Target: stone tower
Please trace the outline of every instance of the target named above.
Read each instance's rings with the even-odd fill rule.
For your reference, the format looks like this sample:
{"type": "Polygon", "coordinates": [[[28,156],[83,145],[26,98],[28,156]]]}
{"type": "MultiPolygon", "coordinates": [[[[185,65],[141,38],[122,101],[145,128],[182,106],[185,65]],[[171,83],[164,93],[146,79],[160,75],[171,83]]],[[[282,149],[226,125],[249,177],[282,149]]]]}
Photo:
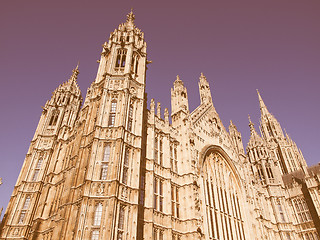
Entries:
{"type": "Polygon", "coordinates": [[[319,193],[320,165],[308,168],[300,150],[288,135],[284,134],[278,121],[268,110],[258,91],[261,114],[260,128],[261,137],[249,119],[250,139],[245,152],[241,134],[231,120],[227,131],[215,108],[207,78],[201,73],[199,80],[200,105],[190,112],[187,89],[178,75],[171,90],[171,114],[167,108],[161,113],[161,104],[151,99],[149,110],[145,91],[146,83],[147,56],[144,35],[134,24],[135,17],[132,11],[127,15],[126,22],[121,24],[110,35],[109,40],[104,43],[96,77],[88,89],[83,105],[81,94],[77,81],[79,66],[75,68],[69,80],[61,85],[54,91],[50,100],[46,102],[0,228],[0,239],[18,239],[51,240],[56,239],[79,240],[219,240],[227,239],[240,240],[265,240],[317,239],[320,232],[320,198],[319,193]]]}

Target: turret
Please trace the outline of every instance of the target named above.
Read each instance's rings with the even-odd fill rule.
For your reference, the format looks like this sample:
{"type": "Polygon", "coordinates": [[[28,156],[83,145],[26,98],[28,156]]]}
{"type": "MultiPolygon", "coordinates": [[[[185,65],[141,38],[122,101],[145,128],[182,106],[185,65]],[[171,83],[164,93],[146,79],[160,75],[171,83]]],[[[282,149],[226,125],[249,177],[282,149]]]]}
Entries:
{"type": "Polygon", "coordinates": [[[82,101],[81,91],[77,83],[77,77],[79,73],[79,68],[78,64],[74,70],[73,68],[72,74],[69,80],[58,86],[53,93],[51,99],[47,101],[45,105],[37,128],[33,140],[40,134],[57,134],[61,127],[73,127],[79,111],[82,101]]]}
{"type": "MultiPolygon", "coordinates": [[[[261,133],[264,139],[269,143],[273,145],[272,150],[274,152],[278,162],[281,169],[282,175],[290,172],[295,171],[301,168],[300,160],[302,159],[301,154],[297,152],[294,142],[289,138],[287,134],[285,136],[279,123],[276,119],[268,110],[258,90],[257,91],[258,96],[261,114],[260,127],[261,133]]],[[[302,165],[306,165],[305,161],[301,161],[305,163],[302,165]]]]}
{"type": "Polygon", "coordinates": [[[176,114],[180,111],[182,111],[187,114],[189,113],[188,98],[187,94],[187,90],[183,82],[180,78],[178,74],[174,82],[174,86],[175,87],[171,88],[171,101],[172,115],[176,114]]]}
{"type": "Polygon", "coordinates": [[[185,87],[183,82],[180,78],[178,74],[175,81],[174,80],[173,88],[171,88],[171,106],[172,114],[171,112],[172,122],[173,126],[175,127],[180,124],[181,124],[181,120],[183,120],[189,113],[189,109],[187,91],[186,87],[185,87]]]}
{"type": "Polygon", "coordinates": [[[207,81],[206,77],[205,77],[202,72],[201,75],[199,79],[199,88],[201,104],[203,103],[207,103],[212,102],[211,92],[210,90],[209,83],[207,81]]]}
{"type": "Polygon", "coordinates": [[[241,134],[237,129],[236,127],[230,119],[229,132],[234,144],[235,144],[237,151],[238,154],[244,154],[244,150],[243,145],[241,134]]]}
{"type": "Polygon", "coordinates": [[[144,84],[144,79],[145,67],[147,63],[146,56],[146,43],[144,40],[144,33],[139,29],[135,26],[134,21],[135,17],[132,11],[127,15],[127,21],[121,24],[110,34],[109,41],[104,43],[99,64],[97,75],[95,82],[97,83],[103,80],[109,75],[126,75],[136,80],[140,83],[144,84]]]}
{"type": "Polygon", "coordinates": [[[274,171],[275,173],[275,168],[272,160],[270,157],[270,155],[267,143],[264,139],[259,136],[254,127],[254,125],[251,120],[249,115],[250,138],[249,142],[247,146],[247,153],[249,157],[249,159],[252,165],[252,170],[257,179],[263,184],[275,183],[274,171]]]}

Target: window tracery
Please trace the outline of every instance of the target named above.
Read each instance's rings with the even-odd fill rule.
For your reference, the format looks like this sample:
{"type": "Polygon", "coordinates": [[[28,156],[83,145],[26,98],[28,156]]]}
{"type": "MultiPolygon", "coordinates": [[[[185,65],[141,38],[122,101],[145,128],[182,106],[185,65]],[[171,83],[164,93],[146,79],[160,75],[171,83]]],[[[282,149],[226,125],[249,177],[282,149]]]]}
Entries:
{"type": "Polygon", "coordinates": [[[101,225],[102,211],[102,203],[98,203],[96,206],[94,217],[94,224],[92,225],[96,226],[100,226],[101,225]]]}
{"type": "Polygon", "coordinates": [[[245,240],[243,222],[240,209],[239,201],[240,191],[238,183],[232,169],[222,155],[218,153],[212,152],[206,156],[203,166],[203,181],[205,197],[207,223],[209,236],[213,239],[236,239],[245,240]]]}
{"type": "Polygon", "coordinates": [[[118,48],[116,62],[115,67],[115,71],[118,71],[123,72],[124,70],[125,65],[126,61],[127,49],[123,48],[119,49],[118,48]]]}
{"type": "Polygon", "coordinates": [[[56,109],[57,110],[53,110],[50,121],[49,122],[49,126],[55,126],[57,123],[58,118],[60,113],[60,111],[56,109]]]}

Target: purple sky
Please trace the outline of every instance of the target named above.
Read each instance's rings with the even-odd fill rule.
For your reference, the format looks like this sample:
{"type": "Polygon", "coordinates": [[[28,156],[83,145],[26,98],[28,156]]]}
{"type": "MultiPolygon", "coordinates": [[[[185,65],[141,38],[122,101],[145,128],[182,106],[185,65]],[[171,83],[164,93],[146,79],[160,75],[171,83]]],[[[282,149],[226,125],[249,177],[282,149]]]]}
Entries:
{"type": "Polygon", "coordinates": [[[212,0],[202,1],[152,1],[148,0],[136,1],[95,1],[75,0],[34,1],[14,0],[0,2],[0,105],[1,109],[0,128],[0,175],[3,179],[3,183],[0,187],[0,206],[6,207],[40,116],[41,108],[57,86],[68,79],[74,66],[80,61],[80,72],[78,81],[84,97],[89,84],[94,80],[103,43],[120,23],[125,21],[126,15],[133,6],[136,17],[136,25],[144,32],[147,43],[148,59],[153,61],[147,72],[147,83],[148,103],[152,97],[162,103],[162,109],[170,106],[170,89],[178,73],[188,89],[190,111],[194,110],[199,104],[198,83],[199,74],[203,71],[209,82],[215,107],[227,129],[231,118],[242,134],[245,148],[249,137],[249,132],[247,115],[250,114],[257,130],[260,115],[256,88],[260,92],[269,110],[278,120],[301,149],[308,164],[312,165],[318,163],[320,153],[319,142],[320,130],[319,126],[320,78],[320,0],[279,0],[257,1],[240,0],[221,1],[212,0]]]}

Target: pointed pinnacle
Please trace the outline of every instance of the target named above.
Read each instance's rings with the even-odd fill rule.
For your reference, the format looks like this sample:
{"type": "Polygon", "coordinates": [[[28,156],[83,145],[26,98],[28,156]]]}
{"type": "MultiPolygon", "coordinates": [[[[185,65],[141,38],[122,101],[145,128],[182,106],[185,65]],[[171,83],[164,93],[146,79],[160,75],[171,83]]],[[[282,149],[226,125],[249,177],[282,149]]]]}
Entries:
{"type": "Polygon", "coordinates": [[[69,80],[69,81],[74,82],[77,80],[77,77],[79,73],[79,60],[78,63],[75,69],[72,70],[72,74],[69,80]]]}
{"type": "Polygon", "coordinates": [[[251,133],[255,132],[254,125],[252,121],[251,122],[251,118],[249,114],[248,115],[249,123],[250,131],[251,133]]]}
{"type": "Polygon", "coordinates": [[[204,74],[203,73],[202,71],[199,78],[201,80],[206,80],[206,78],[204,74]]]}
{"type": "Polygon", "coordinates": [[[262,98],[257,88],[256,90],[258,95],[260,107],[261,115],[265,115],[269,114],[269,112],[263,100],[262,99],[262,98]]]}
{"type": "Polygon", "coordinates": [[[183,84],[182,80],[181,80],[179,75],[177,75],[176,77],[176,81],[175,79],[174,83],[178,83],[181,84],[182,83],[183,84]]]}

